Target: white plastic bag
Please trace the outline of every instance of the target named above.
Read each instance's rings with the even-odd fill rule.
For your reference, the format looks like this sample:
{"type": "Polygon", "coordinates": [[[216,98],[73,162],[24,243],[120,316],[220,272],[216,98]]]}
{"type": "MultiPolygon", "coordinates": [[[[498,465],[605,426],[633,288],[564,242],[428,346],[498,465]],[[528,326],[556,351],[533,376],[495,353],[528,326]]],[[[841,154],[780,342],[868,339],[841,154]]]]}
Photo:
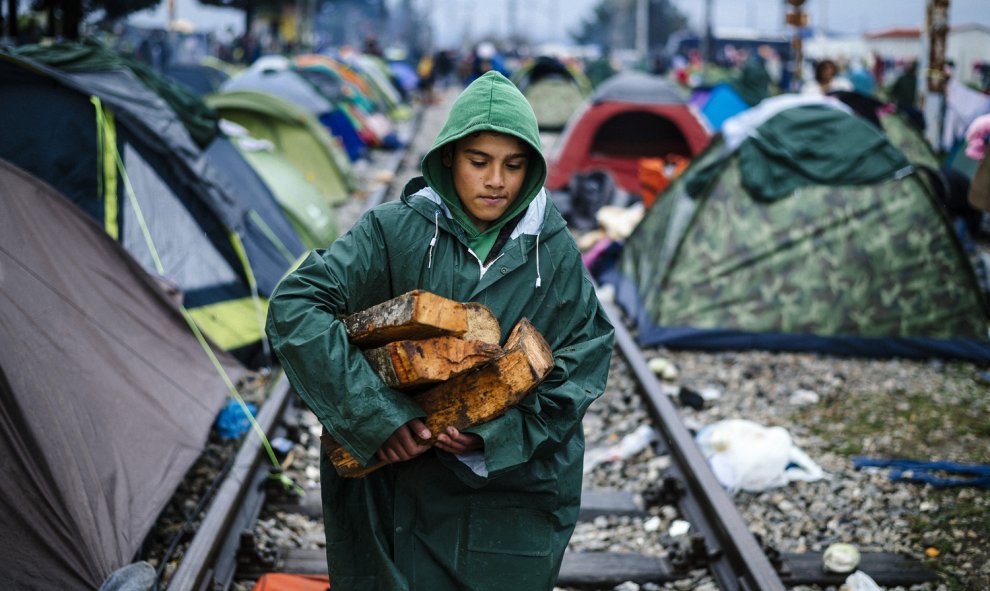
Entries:
{"type": "Polygon", "coordinates": [[[646,424],[638,427],[633,431],[624,436],[620,441],[610,446],[590,449],[586,450],[584,462],[584,474],[589,473],[599,464],[624,460],[638,453],[644,449],[657,438],[657,433],[650,425],[646,424]]]}
{"type": "Polygon", "coordinates": [[[824,476],[822,469],[803,452],[794,445],[787,430],[781,427],[765,427],[754,422],[742,419],[727,419],[702,428],[696,435],[696,441],[709,463],[718,481],[731,492],[742,490],[756,492],[782,486],[794,480],[818,480],[824,476]]]}
{"type": "Polygon", "coordinates": [[[863,572],[858,570],[848,576],[844,583],[840,588],[840,591],[882,591],[882,588],[870,576],[863,572]]]}

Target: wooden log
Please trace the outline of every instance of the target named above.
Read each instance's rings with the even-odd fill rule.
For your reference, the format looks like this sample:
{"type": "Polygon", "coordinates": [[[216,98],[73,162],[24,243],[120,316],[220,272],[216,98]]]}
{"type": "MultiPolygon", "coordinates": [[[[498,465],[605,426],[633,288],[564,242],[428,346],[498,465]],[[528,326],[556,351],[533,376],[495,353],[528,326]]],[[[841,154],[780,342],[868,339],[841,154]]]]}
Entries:
{"type": "MultiPolygon", "coordinates": [[[[431,438],[420,442],[432,445],[440,434],[450,425],[460,430],[492,420],[517,404],[543,380],[553,367],[553,357],[548,345],[542,336],[527,319],[522,319],[515,327],[507,340],[504,354],[496,360],[454,377],[415,396],[416,401],[426,413],[425,423],[431,433],[431,438]]],[[[385,465],[375,459],[369,466],[363,466],[342,446],[325,433],[322,438],[324,446],[338,474],[345,477],[362,477],[385,465]]]]}
{"type": "Polygon", "coordinates": [[[456,375],[493,360],[503,354],[502,347],[478,340],[468,340],[457,337],[444,336],[427,339],[396,341],[379,348],[367,350],[363,353],[387,386],[406,391],[427,385],[445,381],[456,375]]]}
{"type": "Polygon", "coordinates": [[[342,320],[348,333],[350,341],[362,348],[379,347],[393,341],[428,338],[447,335],[460,336],[468,331],[468,309],[464,304],[421,290],[415,290],[396,297],[346,317],[342,320]]]}
{"type": "Polygon", "coordinates": [[[509,335],[503,348],[508,351],[519,349],[526,353],[526,357],[533,375],[533,379],[538,383],[544,379],[554,365],[552,352],[544,338],[528,319],[523,318],[514,326],[512,331],[509,335]]]}
{"type": "Polygon", "coordinates": [[[468,316],[468,331],[461,337],[465,339],[473,339],[496,345],[500,345],[501,333],[501,326],[494,314],[485,305],[475,302],[467,302],[463,304],[467,310],[468,316]]]}

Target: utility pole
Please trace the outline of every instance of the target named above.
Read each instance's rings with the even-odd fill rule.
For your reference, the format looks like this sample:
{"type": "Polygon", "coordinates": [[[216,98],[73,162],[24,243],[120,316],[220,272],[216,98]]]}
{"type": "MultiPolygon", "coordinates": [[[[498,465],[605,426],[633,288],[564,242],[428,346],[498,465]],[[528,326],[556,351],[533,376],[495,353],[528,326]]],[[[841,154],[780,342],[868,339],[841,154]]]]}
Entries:
{"type": "Polygon", "coordinates": [[[946,44],[947,40],[949,0],[927,0],[926,17],[927,62],[926,75],[926,98],[924,106],[925,118],[927,122],[927,138],[936,151],[942,151],[948,147],[941,145],[944,122],[946,84],[948,79],[946,71],[946,44]]]}
{"type": "Polygon", "coordinates": [[[712,4],[713,0],[705,0],[704,33],[701,45],[701,55],[706,65],[713,62],[714,54],[714,43],[712,17],[712,4]]]}
{"type": "Polygon", "coordinates": [[[508,30],[506,36],[506,40],[519,40],[517,24],[517,9],[516,0],[507,0],[507,26],[508,30]]]}
{"type": "Polygon", "coordinates": [[[636,47],[637,53],[644,64],[648,62],[648,0],[637,0],[636,5],[636,47]]]}
{"type": "Polygon", "coordinates": [[[793,9],[785,14],[785,20],[786,24],[794,27],[794,35],[792,39],[793,61],[793,70],[792,85],[796,88],[800,88],[803,76],[803,50],[801,34],[802,29],[808,25],[808,14],[802,10],[805,0],[787,0],[788,4],[792,5],[793,9]]]}

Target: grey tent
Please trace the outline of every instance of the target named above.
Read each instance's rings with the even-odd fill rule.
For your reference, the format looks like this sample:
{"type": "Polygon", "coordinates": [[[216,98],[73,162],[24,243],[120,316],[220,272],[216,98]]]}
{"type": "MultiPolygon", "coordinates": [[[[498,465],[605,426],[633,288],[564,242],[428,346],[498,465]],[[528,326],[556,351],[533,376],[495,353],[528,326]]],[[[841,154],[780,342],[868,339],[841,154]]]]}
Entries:
{"type": "MultiPolygon", "coordinates": [[[[167,294],[102,228],[47,184],[0,159],[0,364],[0,451],[4,473],[0,493],[0,589],[97,589],[112,572],[132,562],[154,522],[203,448],[211,425],[226,397],[226,387],[167,294]]],[[[233,380],[244,371],[230,356],[217,352],[233,380]]]]}
{"type": "Polygon", "coordinates": [[[238,352],[243,359],[255,359],[262,336],[263,300],[294,261],[305,249],[271,192],[237,150],[217,130],[215,112],[213,118],[189,116],[194,107],[208,111],[203,102],[189,94],[186,112],[180,112],[137,77],[138,73],[102,47],[66,44],[52,47],[21,47],[16,54],[0,51],[0,127],[5,131],[0,142],[0,155],[46,181],[92,216],[152,273],[160,262],[164,275],[182,290],[186,305],[202,329],[226,350],[238,352]],[[156,253],[147,246],[148,236],[154,241],[156,253]]]}
{"type": "Polygon", "coordinates": [[[171,79],[185,86],[197,94],[201,96],[216,92],[219,88],[230,76],[221,69],[206,64],[184,63],[182,64],[171,64],[164,69],[164,74],[171,79]]]}

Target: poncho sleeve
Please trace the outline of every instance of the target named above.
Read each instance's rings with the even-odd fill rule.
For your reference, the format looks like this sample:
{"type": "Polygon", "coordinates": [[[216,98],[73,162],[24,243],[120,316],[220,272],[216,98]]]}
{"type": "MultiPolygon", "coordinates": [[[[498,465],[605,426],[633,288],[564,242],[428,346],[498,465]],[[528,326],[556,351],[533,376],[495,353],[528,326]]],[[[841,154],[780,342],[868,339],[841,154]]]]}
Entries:
{"type": "Polygon", "coordinates": [[[274,291],[269,303],[266,330],[273,349],[295,391],[336,441],[345,447],[362,464],[367,465],[383,442],[400,426],[413,418],[426,416],[421,408],[407,396],[386,386],[357,347],[350,343],[341,318],[389,298],[391,292],[385,242],[374,215],[364,215],[351,230],[326,249],[311,252],[298,268],[283,279],[274,291]]]}

